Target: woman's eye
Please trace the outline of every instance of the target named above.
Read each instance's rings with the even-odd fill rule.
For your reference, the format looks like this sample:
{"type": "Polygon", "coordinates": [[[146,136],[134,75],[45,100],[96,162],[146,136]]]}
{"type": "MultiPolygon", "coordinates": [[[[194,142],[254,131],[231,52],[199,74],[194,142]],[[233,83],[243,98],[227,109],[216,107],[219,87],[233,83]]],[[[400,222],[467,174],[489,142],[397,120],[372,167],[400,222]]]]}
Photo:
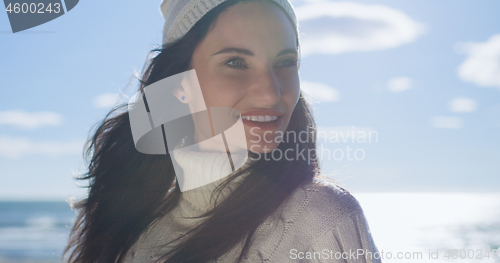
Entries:
{"type": "Polygon", "coordinates": [[[247,68],[245,64],[244,63],[243,59],[239,58],[232,58],[224,64],[231,68],[238,69],[245,69],[247,68]]]}
{"type": "Polygon", "coordinates": [[[281,61],[276,65],[279,67],[292,67],[297,66],[298,62],[298,60],[293,58],[289,58],[291,59],[286,59],[281,61]]]}

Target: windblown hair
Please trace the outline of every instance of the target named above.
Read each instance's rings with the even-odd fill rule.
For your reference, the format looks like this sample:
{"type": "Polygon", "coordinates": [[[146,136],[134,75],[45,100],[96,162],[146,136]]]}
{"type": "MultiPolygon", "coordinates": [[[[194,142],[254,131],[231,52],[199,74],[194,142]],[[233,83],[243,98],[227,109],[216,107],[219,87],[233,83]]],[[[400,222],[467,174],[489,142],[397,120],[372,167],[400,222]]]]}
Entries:
{"type": "MultiPolygon", "coordinates": [[[[178,203],[181,194],[179,186],[175,180],[175,174],[171,155],[154,155],[142,154],[135,149],[131,131],[128,112],[120,110],[128,105],[123,105],[109,112],[88,142],[85,156],[89,163],[87,173],[76,179],[89,181],[89,192],[88,197],[75,204],[74,208],[80,210],[76,222],[72,229],[69,242],[64,252],[68,261],[73,263],[106,262],[122,262],[128,250],[136,242],[143,231],[155,220],[170,212],[178,203]]],[[[301,94],[294,110],[287,130],[296,134],[308,133],[306,143],[299,143],[298,150],[312,153],[312,159],[277,160],[263,155],[248,168],[249,173],[235,190],[212,210],[202,215],[205,219],[202,223],[183,237],[175,248],[161,258],[165,262],[204,262],[216,259],[226,253],[238,243],[243,242],[244,246],[240,253],[239,261],[245,258],[252,241],[252,237],[258,226],[280,206],[295,189],[313,179],[320,172],[316,158],[316,129],[309,106],[301,94]]],[[[170,76],[189,70],[193,52],[206,35],[220,13],[229,7],[245,0],[229,0],[216,7],[199,20],[185,36],[176,42],[152,51],[153,57],[146,63],[141,82],[140,90],[153,83],[170,76]]],[[[232,180],[244,173],[246,169],[233,174],[214,192],[213,198],[232,180]]],[[[283,152],[288,148],[297,149],[294,142],[282,142],[277,148],[283,152]]],[[[256,153],[249,152],[250,158],[257,159],[256,153]]]]}

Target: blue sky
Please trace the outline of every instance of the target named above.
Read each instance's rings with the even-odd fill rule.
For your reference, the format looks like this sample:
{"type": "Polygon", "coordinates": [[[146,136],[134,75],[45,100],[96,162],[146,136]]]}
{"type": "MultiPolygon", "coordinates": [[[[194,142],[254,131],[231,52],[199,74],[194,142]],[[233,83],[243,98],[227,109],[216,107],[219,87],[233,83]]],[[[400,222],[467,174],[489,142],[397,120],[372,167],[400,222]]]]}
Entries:
{"type": "MultiPolygon", "coordinates": [[[[322,158],[323,171],[353,191],[390,192],[423,191],[458,191],[497,192],[500,181],[500,36],[500,18],[497,13],[500,8],[499,1],[415,1],[294,1],[300,25],[303,55],[300,72],[304,90],[310,94],[317,123],[322,131],[350,136],[349,132],[376,132],[378,140],[367,143],[323,143],[330,150],[351,148],[365,154],[362,160],[322,158]]],[[[161,42],[163,19],[159,12],[159,1],[121,1],[119,5],[105,1],[97,2],[81,1],[74,9],[61,17],[35,28],[12,34],[6,12],[0,12],[0,87],[3,94],[0,99],[0,199],[64,199],[72,196],[81,197],[86,191],[78,188],[73,176],[85,170],[82,154],[83,144],[94,125],[104,117],[118,94],[132,95],[137,88],[133,73],[141,70],[149,51],[161,42]]]]}

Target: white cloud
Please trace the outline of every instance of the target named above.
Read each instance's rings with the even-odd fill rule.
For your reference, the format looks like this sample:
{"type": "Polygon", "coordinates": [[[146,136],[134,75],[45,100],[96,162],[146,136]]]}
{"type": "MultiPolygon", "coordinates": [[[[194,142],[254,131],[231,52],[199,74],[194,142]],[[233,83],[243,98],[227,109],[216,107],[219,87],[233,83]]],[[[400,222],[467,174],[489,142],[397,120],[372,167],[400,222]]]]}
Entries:
{"type": "Polygon", "coordinates": [[[458,44],[459,51],[468,54],[466,59],[458,68],[458,75],[462,80],[471,82],[479,86],[488,87],[500,87],[500,34],[491,37],[488,41],[480,43],[471,42],[458,44]]]}
{"type": "Polygon", "coordinates": [[[392,78],[389,80],[387,85],[389,90],[392,92],[401,92],[410,89],[412,85],[412,82],[410,78],[406,77],[394,77],[396,78],[392,78]]]}
{"type": "Polygon", "coordinates": [[[425,31],[425,27],[419,22],[415,21],[403,12],[393,8],[381,5],[370,5],[351,2],[334,2],[308,1],[310,2],[296,8],[296,13],[299,20],[299,26],[300,32],[305,34],[301,37],[301,51],[303,56],[314,54],[336,54],[348,52],[356,52],[373,51],[394,48],[413,41],[425,31]]]}
{"type": "Polygon", "coordinates": [[[115,106],[119,104],[121,100],[119,95],[114,93],[105,93],[94,97],[93,102],[94,107],[99,108],[110,108],[115,106]]]}
{"type": "Polygon", "coordinates": [[[448,106],[450,111],[455,112],[472,112],[476,111],[477,107],[477,102],[474,100],[468,98],[462,97],[454,99],[450,101],[448,106]]]}
{"type": "Polygon", "coordinates": [[[301,82],[301,89],[304,95],[308,100],[310,102],[318,101],[319,102],[334,102],[340,100],[340,94],[338,90],[331,87],[325,84],[316,82],[301,82]]]}
{"type": "Polygon", "coordinates": [[[431,126],[435,128],[452,129],[459,129],[463,127],[463,121],[461,118],[457,117],[436,116],[431,118],[430,122],[431,126]]]}
{"type": "Polygon", "coordinates": [[[59,142],[57,141],[47,141],[37,142],[27,138],[17,137],[12,137],[0,135],[0,155],[5,157],[14,158],[20,157],[24,155],[30,155],[34,154],[41,155],[49,155],[54,156],[66,154],[77,154],[83,152],[84,142],[82,141],[59,142]]]}
{"type": "Polygon", "coordinates": [[[0,125],[10,125],[28,129],[32,129],[37,128],[41,126],[47,125],[52,126],[59,126],[62,122],[62,116],[54,112],[46,111],[30,113],[22,110],[10,110],[8,111],[0,111],[0,125]]]}

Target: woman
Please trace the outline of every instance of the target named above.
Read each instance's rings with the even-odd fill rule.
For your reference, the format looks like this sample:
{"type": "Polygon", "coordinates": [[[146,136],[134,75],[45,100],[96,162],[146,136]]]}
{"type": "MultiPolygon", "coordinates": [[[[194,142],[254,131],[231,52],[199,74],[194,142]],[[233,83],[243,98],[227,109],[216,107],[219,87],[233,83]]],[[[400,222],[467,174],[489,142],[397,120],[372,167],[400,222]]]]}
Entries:
{"type": "MultiPolygon", "coordinates": [[[[296,19],[289,2],[281,0],[229,0],[224,2],[192,1],[165,1],[161,8],[166,21],[162,47],[145,67],[140,90],[149,116],[155,114],[149,102],[155,98],[147,93],[153,85],[171,76],[194,70],[202,93],[202,100],[207,109],[230,108],[240,112],[245,134],[246,161],[241,168],[231,160],[241,160],[240,155],[214,150],[196,114],[194,103],[200,99],[184,86],[172,88],[164,103],[178,109],[190,109],[193,135],[169,136],[173,126],[161,125],[165,146],[165,156],[139,153],[139,140],[133,133],[133,111],[109,114],[93,136],[87,153],[91,155],[88,175],[81,179],[90,179],[89,197],[75,205],[80,211],[66,251],[72,251],[68,262],[324,262],[380,262],[363,213],[358,203],[346,190],[320,177],[315,152],[315,128],[313,119],[306,102],[300,93],[298,70],[298,39],[296,19]],[[181,187],[180,181],[207,176],[218,179],[190,189],[181,187]],[[281,137],[285,133],[308,137],[281,137]],[[276,158],[276,151],[289,154],[276,158]]],[[[226,149],[239,145],[225,143],[226,149]]]]}

